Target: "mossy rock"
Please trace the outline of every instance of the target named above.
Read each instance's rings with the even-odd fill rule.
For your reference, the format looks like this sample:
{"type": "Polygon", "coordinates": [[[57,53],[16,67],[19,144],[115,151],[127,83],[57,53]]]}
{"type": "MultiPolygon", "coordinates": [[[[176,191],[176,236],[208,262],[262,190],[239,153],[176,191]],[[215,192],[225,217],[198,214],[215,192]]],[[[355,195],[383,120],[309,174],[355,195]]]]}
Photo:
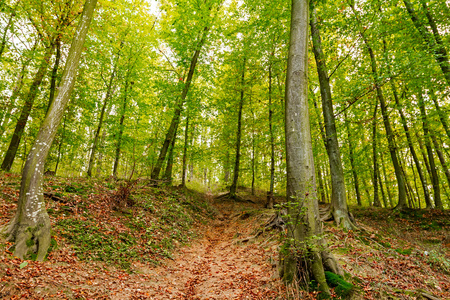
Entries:
{"type": "Polygon", "coordinates": [[[335,293],[342,299],[347,299],[351,294],[354,289],[354,285],[348,282],[341,276],[331,272],[325,270],[325,274],[326,280],[330,287],[334,287],[335,289],[335,293]]]}

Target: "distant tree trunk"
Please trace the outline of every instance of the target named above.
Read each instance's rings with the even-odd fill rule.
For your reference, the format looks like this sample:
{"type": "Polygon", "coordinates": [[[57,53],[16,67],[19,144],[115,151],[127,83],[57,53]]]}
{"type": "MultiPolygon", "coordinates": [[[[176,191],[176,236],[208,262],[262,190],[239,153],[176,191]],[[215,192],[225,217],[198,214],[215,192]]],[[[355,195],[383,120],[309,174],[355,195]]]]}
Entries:
{"type": "Polygon", "coordinates": [[[58,37],[55,42],[56,46],[56,51],[55,62],[52,70],[51,77],[51,82],[49,100],[48,105],[46,110],[46,114],[48,112],[49,108],[53,102],[56,89],[57,74],[59,67],[61,56],[61,42],[59,38],[60,37],[58,37]]]}
{"type": "Polygon", "coordinates": [[[7,235],[8,240],[14,242],[14,255],[22,259],[29,258],[32,253],[36,254],[36,260],[42,261],[45,257],[50,244],[51,237],[50,232],[50,220],[45,207],[42,184],[43,180],[44,165],[59,125],[73,89],[76,79],[79,62],[85,39],[97,0],[87,0],[70,48],[65,68],[63,73],[60,87],[57,93],[56,98],[42,124],[36,139],[28,156],[22,175],[21,187],[16,214],[9,224],[1,230],[7,235]]]}
{"type": "Polygon", "coordinates": [[[205,27],[202,34],[202,37],[194,53],[193,57],[191,61],[190,66],[186,80],[181,96],[177,102],[174,114],[171,123],[167,132],[166,137],[160,152],[158,159],[154,168],[151,175],[151,179],[156,180],[158,179],[170,145],[172,141],[172,139],[176,138],[176,134],[184,104],[186,99],[187,94],[191,85],[197,62],[202,48],[206,40],[206,37],[210,27],[205,27]]]}
{"type": "Polygon", "coordinates": [[[0,60],[4,51],[7,41],[7,34],[12,25],[14,17],[16,16],[16,9],[21,0],[18,0],[15,4],[15,5],[11,14],[5,27],[0,45],[0,60]]]}
{"type": "Polygon", "coordinates": [[[236,151],[234,169],[233,176],[233,180],[230,189],[230,197],[236,197],[237,187],[239,175],[240,159],[241,136],[242,120],[242,114],[244,99],[244,95],[245,73],[245,67],[246,59],[244,56],[242,68],[241,83],[240,99],[238,111],[237,133],[236,134],[236,151]]]}
{"type": "Polygon", "coordinates": [[[390,182],[389,182],[386,174],[386,170],[383,156],[381,153],[380,162],[381,160],[381,165],[383,173],[385,185],[386,186],[386,190],[389,202],[391,208],[394,207],[393,199],[389,186],[390,186],[390,182]]]}
{"type": "Polygon", "coordinates": [[[431,208],[432,206],[431,200],[428,189],[426,179],[421,168],[419,160],[415,151],[408,127],[406,118],[403,112],[399,99],[393,78],[391,78],[391,85],[397,109],[401,117],[401,122],[403,126],[407,140],[410,151],[420,178],[427,208],[431,208]]]}
{"type": "Polygon", "coordinates": [[[33,105],[41,84],[46,72],[49,61],[53,51],[54,44],[52,43],[50,47],[47,48],[40,66],[34,78],[29,91],[26,97],[19,117],[8,149],[5,156],[2,164],[1,169],[6,171],[10,171],[15,158],[20,141],[33,105]]]}
{"type": "Polygon", "coordinates": [[[431,139],[438,157],[443,169],[445,175],[447,179],[447,183],[449,184],[450,187],[450,172],[444,156],[444,155],[441,150],[441,146],[438,143],[436,137],[432,134],[430,134],[431,139]]]}
{"type": "Polygon", "coordinates": [[[173,155],[176,139],[177,138],[173,138],[169,149],[168,158],[165,172],[163,178],[165,180],[166,180],[168,185],[171,185],[172,183],[172,179],[173,161],[173,155]]]}
{"type": "Polygon", "coordinates": [[[318,75],[319,79],[322,102],[322,107],[325,125],[326,141],[327,139],[326,147],[328,155],[330,167],[332,188],[332,195],[331,200],[333,217],[337,225],[349,229],[354,229],[355,226],[349,217],[346,193],[345,181],[340,153],[339,144],[337,138],[337,133],[333,108],[331,91],[326,63],[326,59],[322,49],[321,39],[317,24],[316,10],[314,6],[311,11],[311,18],[310,22],[313,45],[313,50],[316,62],[318,75]]]}
{"type": "Polygon", "coordinates": [[[225,158],[224,169],[225,167],[224,178],[224,182],[227,186],[230,178],[230,155],[228,151],[229,150],[227,150],[225,158]]]}
{"type": "Polygon", "coordinates": [[[406,206],[406,188],[404,179],[402,174],[397,151],[394,140],[394,135],[391,126],[385,100],[381,86],[380,79],[377,68],[377,64],[373,50],[361,27],[362,26],[354,6],[351,6],[359,24],[359,31],[361,38],[362,38],[370,57],[372,73],[376,90],[378,101],[379,99],[386,134],[388,142],[388,146],[396,177],[397,181],[398,193],[398,201],[396,209],[401,209],[406,206]]]}
{"type": "MultiPolygon", "coordinates": [[[[292,0],[291,25],[286,84],[286,95],[285,122],[287,166],[287,187],[286,191],[288,216],[286,245],[282,247],[287,250],[281,252],[283,273],[282,277],[288,284],[299,277],[300,272],[308,278],[305,284],[310,284],[309,275],[317,282],[319,291],[324,295],[330,297],[330,290],[325,279],[324,270],[324,265],[336,263],[335,259],[329,255],[321,237],[322,231],[318,206],[309,118],[307,78],[308,28],[309,5],[307,0],[292,0]]],[[[337,265],[330,269],[338,272],[337,265]]]]}
{"type": "Polygon", "coordinates": [[[64,139],[65,135],[66,121],[66,117],[64,114],[63,129],[61,139],[58,148],[58,152],[56,164],[54,172],[56,176],[57,173],[59,164],[61,160],[62,152],[62,146],[64,139]]]}
{"type": "Polygon", "coordinates": [[[429,31],[426,25],[422,24],[419,18],[418,18],[411,2],[407,0],[403,0],[403,1],[408,12],[414,25],[419,32],[423,39],[427,45],[429,50],[434,54],[435,59],[440,67],[448,85],[450,85],[450,65],[447,52],[440,35],[436,24],[429,11],[425,2],[421,0],[422,6],[428,20],[428,24],[429,24],[432,30],[433,36],[429,31]]]}
{"type": "Polygon", "coordinates": [[[378,207],[382,206],[379,200],[378,189],[378,164],[377,155],[378,151],[377,146],[377,117],[378,99],[376,98],[373,118],[372,125],[372,148],[373,156],[372,154],[373,160],[373,183],[374,193],[373,206],[378,207]]]}
{"type": "Polygon", "coordinates": [[[438,174],[437,172],[431,145],[430,138],[429,125],[427,117],[425,108],[425,104],[421,93],[419,93],[419,106],[421,114],[422,120],[423,131],[424,133],[425,145],[428,155],[428,159],[430,166],[432,182],[434,193],[434,201],[436,208],[442,209],[442,203],[440,195],[440,191],[438,174]]]}
{"type": "Polygon", "coordinates": [[[182,187],[186,187],[187,166],[187,154],[189,143],[189,123],[190,115],[188,114],[186,118],[185,134],[185,138],[183,152],[183,157],[182,176],[182,181],[181,185],[182,187]]]}
{"type": "MultiPolygon", "coordinates": [[[[269,88],[268,92],[269,104],[269,129],[270,139],[271,151],[270,174],[270,179],[269,192],[267,196],[267,200],[266,207],[272,209],[274,205],[274,193],[275,171],[275,147],[273,127],[273,118],[272,95],[272,62],[269,65],[269,88]]],[[[322,192],[323,194],[323,189],[322,192]]]]}
{"type": "Polygon", "coordinates": [[[349,157],[352,170],[353,181],[354,183],[357,202],[358,206],[362,206],[361,195],[360,196],[359,183],[358,176],[356,171],[354,159],[354,154],[353,152],[354,150],[352,142],[351,130],[348,119],[346,110],[345,112],[344,110],[344,121],[346,125],[347,133],[347,137],[349,149],[349,157]]]}
{"type": "MultiPolygon", "coordinates": [[[[128,100],[128,91],[130,83],[129,81],[129,77],[128,75],[125,83],[124,96],[122,110],[120,119],[119,124],[119,130],[116,148],[116,152],[115,157],[113,169],[113,176],[117,178],[117,171],[118,169],[120,156],[121,148],[122,141],[124,129],[124,122],[127,108],[128,100]]],[[[131,91],[131,86],[130,89],[131,91]]]]}
{"type": "Polygon", "coordinates": [[[121,44],[116,57],[116,61],[114,65],[111,73],[109,82],[107,88],[107,92],[104,99],[101,111],[99,118],[97,129],[95,133],[93,144],[91,150],[88,168],[87,172],[87,176],[90,177],[92,176],[92,170],[94,166],[94,162],[97,149],[99,141],[101,131],[104,119],[105,112],[110,99],[112,96],[112,91],[114,79],[116,74],[119,62],[121,49],[123,44],[121,44]]]}
{"type": "Polygon", "coordinates": [[[442,124],[449,139],[450,139],[450,132],[449,127],[447,121],[448,115],[445,114],[440,107],[438,100],[434,92],[433,91],[429,94],[431,94],[431,97],[435,105],[436,111],[438,112],[439,118],[442,124]]]}
{"type": "Polygon", "coordinates": [[[319,187],[318,191],[320,195],[320,198],[319,198],[321,202],[325,203],[326,201],[324,187],[322,175],[322,171],[320,165],[317,167],[318,175],[319,187]]]}
{"type": "MultiPolygon", "coordinates": [[[[379,167],[377,165],[377,176],[379,180],[379,184],[381,193],[384,206],[386,209],[388,206],[388,205],[385,193],[384,192],[383,184],[380,173],[379,167]]],[[[381,208],[381,204],[380,202],[380,206],[381,208]]]]}
{"type": "Polygon", "coordinates": [[[417,144],[418,142],[419,146],[423,160],[424,161],[427,172],[431,179],[431,168],[428,161],[426,151],[420,137],[419,136],[419,135],[416,131],[417,144]]]}

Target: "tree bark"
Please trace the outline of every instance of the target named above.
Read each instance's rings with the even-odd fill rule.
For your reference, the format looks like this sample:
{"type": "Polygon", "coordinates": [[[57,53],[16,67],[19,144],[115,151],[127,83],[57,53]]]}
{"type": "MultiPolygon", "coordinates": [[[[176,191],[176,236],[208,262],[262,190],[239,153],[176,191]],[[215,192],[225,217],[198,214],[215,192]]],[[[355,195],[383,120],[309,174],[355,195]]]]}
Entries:
{"type": "Polygon", "coordinates": [[[210,27],[205,27],[202,34],[202,37],[195,51],[191,61],[190,66],[184,87],[181,96],[177,102],[174,114],[171,123],[167,132],[166,137],[160,152],[158,159],[154,168],[151,175],[151,179],[156,180],[158,179],[165,159],[170,145],[172,140],[176,138],[176,134],[184,104],[191,84],[199,56],[202,48],[206,40],[206,37],[210,27]]]}
{"type": "Polygon", "coordinates": [[[18,0],[15,5],[8,21],[8,22],[5,27],[0,45],[0,60],[1,58],[3,53],[7,42],[7,38],[6,37],[9,30],[12,25],[13,20],[16,15],[16,9],[21,0],[18,0]]]}
{"type": "Polygon", "coordinates": [[[436,137],[432,134],[431,133],[430,137],[434,146],[436,152],[438,156],[438,158],[441,164],[445,175],[447,179],[447,183],[449,184],[450,187],[450,172],[446,161],[443,153],[441,150],[441,148],[437,141],[436,137]]]}
{"type": "Polygon", "coordinates": [[[269,194],[268,192],[266,207],[272,209],[274,205],[274,194],[275,172],[275,145],[273,127],[273,118],[272,95],[272,61],[269,64],[269,88],[268,92],[269,104],[269,129],[271,150],[270,167],[270,177],[269,194]]]}
{"type": "Polygon", "coordinates": [[[42,124],[36,139],[27,159],[22,175],[21,187],[17,210],[15,216],[7,226],[1,230],[7,235],[8,240],[14,242],[15,246],[14,255],[23,259],[27,258],[35,254],[37,260],[42,261],[45,257],[50,244],[50,220],[45,207],[42,184],[45,161],[70,97],[76,79],[79,62],[85,39],[93,14],[97,0],[87,0],[84,6],[82,15],[74,36],[61,82],[57,95],[46,116],[42,124]]]}
{"type": "Polygon", "coordinates": [[[322,101],[322,107],[325,125],[326,139],[326,147],[328,155],[330,167],[332,188],[332,195],[331,200],[333,216],[337,225],[349,230],[355,228],[355,226],[349,217],[347,203],[345,181],[340,153],[339,144],[337,138],[337,133],[333,108],[331,91],[326,63],[326,59],[322,49],[320,33],[317,24],[316,10],[313,3],[310,22],[313,45],[313,50],[317,67],[322,101]]]}
{"type": "Polygon", "coordinates": [[[16,155],[20,142],[21,138],[27,122],[36,97],[43,79],[45,75],[49,61],[53,51],[54,43],[47,48],[40,66],[36,74],[35,75],[29,91],[26,97],[18,120],[9,146],[0,169],[7,171],[10,171],[16,155]]]}
{"type": "Polygon", "coordinates": [[[239,101],[238,116],[237,128],[236,139],[236,149],[234,169],[233,176],[233,180],[230,189],[230,197],[236,197],[237,187],[239,175],[240,161],[241,134],[242,120],[242,114],[244,99],[245,71],[245,67],[246,59],[244,56],[243,62],[241,80],[240,103],[239,101]]]}
{"type": "Polygon", "coordinates": [[[47,113],[49,108],[54,100],[54,97],[56,89],[57,74],[59,67],[61,56],[61,42],[58,36],[55,43],[56,45],[56,51],[55,62],[52,70],[51,77],[51,82],[49,100],[46,112],[47,113]]]}
{"type": "Polygon", "coordinates": [[[320,291],[326,296],[330,297],[330,290],[325,279],[324,270],[324,264],[331,262],[335,263],[335,259],[326,256],[326,247],[322,249],[323,241],[319,237],[322,232],[317,198],[308,105],[308,68],[307,70],[309,4],[307,0],[292,0],[291,25],[286,83],[285,131],[286,135],[287,175],[287,207],[288,213],[287,232],[288,238],[283,246],[285,250],[280,253],[283,260],[283,279],[288,283],[299,278],[299,273],[303,272],[306,276],[312,275],[317,283],[320,291]],[[298,268],[302,264],[306,264],[306,268],[298,268]]]}
{"type": "Polygon", "coordinates": [[[428,156],[428,160],[430,167],[432,183],[433,188],[434,192],[434,203],[437,208],[441,209],[443,208],[440,194],[439,179],[435,164],[434,157],[431,145],[430,138],[429,125],[426,113],[424,100],[421,92],[418,97],[419,101],[419,106],[421,114],[422,120],[423,131],[424,133],[425,145],[428,156]]]}
{"type": "Polygon", "coordinates": [[[119,124],[119,132],[117,141],[115,157],[113,169],[113,176],[117,178],[117,171],[118,169],[120,156],[121,148],[122,141],[124,129],[124,124],[125,116],[127,108],[128,100],[128,91],[130,83],[129,80],[129,76],[127,76],[125,84],[124,95],[122,110],[120,119],[119,124]]]}

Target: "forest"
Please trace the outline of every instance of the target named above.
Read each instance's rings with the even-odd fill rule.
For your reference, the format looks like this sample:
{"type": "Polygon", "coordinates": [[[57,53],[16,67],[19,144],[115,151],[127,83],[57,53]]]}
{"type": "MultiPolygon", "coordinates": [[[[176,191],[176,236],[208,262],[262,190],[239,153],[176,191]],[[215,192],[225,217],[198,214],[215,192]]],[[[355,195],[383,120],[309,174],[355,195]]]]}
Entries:
{"type": "Polygon", "coordinates": [[[260,0],[0,0],[0,293],[4,299],[450,299],[450,2],[446,0],[260,0]]]}

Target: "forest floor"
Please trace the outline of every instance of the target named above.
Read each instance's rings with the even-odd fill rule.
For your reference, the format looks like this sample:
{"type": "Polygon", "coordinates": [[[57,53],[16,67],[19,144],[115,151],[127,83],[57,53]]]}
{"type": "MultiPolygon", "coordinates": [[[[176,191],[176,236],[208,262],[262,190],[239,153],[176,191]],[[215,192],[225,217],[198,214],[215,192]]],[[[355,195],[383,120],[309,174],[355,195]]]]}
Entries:
{"type": "MultiPolygon", "coordinates": [[[[12,256],[9,242],[0,241],[0,299],[294,299],[315,299],[315,291],[294,294],[293,289],[286,289],[279,280],[277,270],[279,233],[272,229],[249,241],[274,212],[263,208],[265,200],[263,196],[252,196],[242,190],[241,196],[254,202],[236,202],[229,200],[217,200],[211,195],[178,188],[156,188],[139,181],[132,189],[132,201],[126,206],[118,208],[113,205],[122,184],[109,181],[48,177],[45,182],[47,207],[52,223],[53,248],[45,262],[22,261],[12,256]]],[[[355,231],[344,231],[328,222],[324,227],[329,246],[347,273],[346,279],[356,285],[351,299],[450,299],[450,212],[433,210],[413,210],[400,213],[385,209],[365,208],[351,208],[361,230],[355,231]]],[[[14,214],[19,192],[20,178],[16,175],[0,173],[0,226],[5,225],[14,214]]]]}

